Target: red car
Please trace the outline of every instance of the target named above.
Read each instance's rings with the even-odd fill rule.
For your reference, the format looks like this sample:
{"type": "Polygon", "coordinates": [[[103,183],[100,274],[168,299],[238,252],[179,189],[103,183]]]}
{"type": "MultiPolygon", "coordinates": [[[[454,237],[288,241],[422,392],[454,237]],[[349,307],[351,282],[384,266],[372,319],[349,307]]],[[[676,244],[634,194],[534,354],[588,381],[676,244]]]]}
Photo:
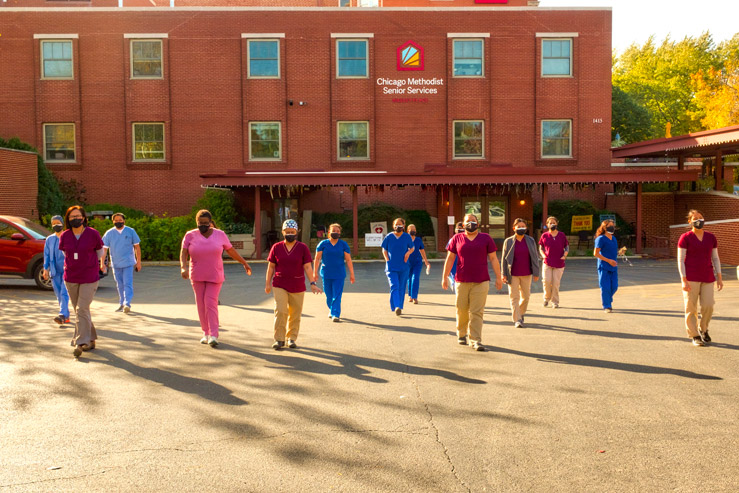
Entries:
{"type": "Polygon", "coordinates": [[[34,279],[37,286],[43,289],[52,290],[51,280],[44,280],[42,275],[44,246],[46,237],[52,233],[47,229],[24,218],[9,216],[0,216],[0,275],[14,275],[29,279],[34,279]]]}

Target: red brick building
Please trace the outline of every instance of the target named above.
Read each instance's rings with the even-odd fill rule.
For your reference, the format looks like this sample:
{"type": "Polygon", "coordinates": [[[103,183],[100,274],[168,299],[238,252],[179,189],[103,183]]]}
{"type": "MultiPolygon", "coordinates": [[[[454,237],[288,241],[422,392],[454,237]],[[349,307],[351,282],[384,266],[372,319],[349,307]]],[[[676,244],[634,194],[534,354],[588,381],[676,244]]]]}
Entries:
{"type": "Polygon", "coordinates": [[[27,217],[34,217],[38,215],[37,201],[38,181],[38,158],[36,153],[0,147],[0,215],[5,215],[27,217]]]}
{"type": "Polygon", "coordinates": [[[546,203],[547,184],[583,184],[691,180],[693,172],[611,168],[610,139],[611,75],[611,11],[603,8],[543,8],[527,0],[454,0],[441,3],[434,0],[377,0],[378,8],[363,8],[369,0],[92,0],[11,0],[0,4],[0,107],[4,108],[0,136],[17,136],[43,150],[47,166],[62,178],[83,180],[90,202],[115,202],[157,213],[187,213],[207,185],[234,188],[246,214],[267,217],[267,224],[256,221],[257,232],[280,223],[286,214],[300,215],[303,210],[330,211],[355,210],[358,204],[380,200],[409,208],[426,209],[439,223],[439,246],[446,242],[446,218],[470,209],[481,213],[482,227],[498,238],[506,236],[513,217],[532,218],[532,192],[541,190],[546,203]]]}

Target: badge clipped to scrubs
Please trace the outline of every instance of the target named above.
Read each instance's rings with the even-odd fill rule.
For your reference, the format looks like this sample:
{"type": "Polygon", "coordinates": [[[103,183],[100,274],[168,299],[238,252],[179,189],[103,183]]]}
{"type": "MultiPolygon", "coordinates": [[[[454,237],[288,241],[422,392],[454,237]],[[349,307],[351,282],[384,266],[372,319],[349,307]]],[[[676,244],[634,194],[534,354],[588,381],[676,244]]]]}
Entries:
{"type": "Polygon", "coordinates": [[[78,254],[76,251],[74,254],[74,260],[78,260],[78,254]]]}

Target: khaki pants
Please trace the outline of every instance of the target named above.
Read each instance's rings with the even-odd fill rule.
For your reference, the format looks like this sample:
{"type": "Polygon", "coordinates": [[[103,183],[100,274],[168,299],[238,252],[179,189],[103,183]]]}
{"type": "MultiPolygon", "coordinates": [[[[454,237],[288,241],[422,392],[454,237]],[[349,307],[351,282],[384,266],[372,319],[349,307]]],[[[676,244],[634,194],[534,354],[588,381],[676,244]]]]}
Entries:
{"type": "Polygon", "coordinates": [[[81,284],[65,282],[70,299],[76,315],[75,328],[75,332],[72,342],[74,346],[92,343],[97,339],[96,331],[91,319],[90,306],[98,286],[98,282],[81,284]]]}
{"type": "Polygon", "coordinates": [[[546,264],[543,264],[543,275],[542,273],[544,289],[544,301],[547,302],[551,301],[553,304],[558,305],[560,301],[559,296],[559,289],[562,276],[564,271],[564,267],[560,268],[555,268],[551,267],[546,264]]]}
{"type": "Polygon", "coordinates": [[[509,296],[513,321],[516,322],[522,320],[527,310],[530,296],[530,290],[532,279],[532,275],[526,276],[511,276],[510,283],[508,284],[509,296]]]}
{"type": "Polygon", "coordinates": [[[687,332],[690,338],[699,336],[698,328],[702,334],[707,331],[713,313],[714,303],[714,283],[689,282],[688,283],[691,289],[689,292],[683,291],[685,306],[685,320],[687,332]],[[701,314],[700,323],[698,323],[698,304],[699,300],[701,307],[701,314]]]}
{"type": "Polygon", "coordinates": [[[483,315],[489,288],[489,281],[479,283],[459,282],[456,285],[456,318],[457,322],[456,326],[458,338],[469,336],[471,342],[481,342],[481,337],[483,322],[483,315]]]}
{"type": "Polygon", "coordinates": [[[275,341],[280,341],[284,342],[286,339],[297,340],[300,326],[304,296],[305,292],[291,293],[281,288],[273,287],[273,291],[275,302],[274,337],[275,341]]]}

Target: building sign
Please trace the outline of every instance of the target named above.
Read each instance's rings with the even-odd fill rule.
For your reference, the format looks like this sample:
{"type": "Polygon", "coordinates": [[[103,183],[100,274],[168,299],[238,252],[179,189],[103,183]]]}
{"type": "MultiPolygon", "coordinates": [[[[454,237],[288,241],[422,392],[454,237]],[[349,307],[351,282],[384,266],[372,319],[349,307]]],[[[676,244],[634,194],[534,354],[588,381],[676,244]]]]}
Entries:
{"type": "Polygon", "coordinates": [[[599,217],[599,219],[601,223],[606,220],[609,220],[614,222],[615,224],[616,220],[616,215],[614,214],[600,214],[599,217]]]}
{"type": "Polygon", "coordinates": [[[381,247],[384,236],[383,234],[365,234],[365,247],[381,247]]]}
{"type": "Polygon", "coordinates": [[[387,234],[387,222],[371,222],[370,225],[371,232],[374,234],[379,234],[383,236],[387,234]]]}
{"type": "Polygon", "coordinates": [[[424,70],[424,52],[423,48],[412,41],[409,41],[397,48],[397,70],[402,71],[420,71],[424,70]]]}
{"type": "Polygon", "coordinates": [[[592,231],[593,227],[593,215],[584,215],[576,216],[572,215],[571,232],[586,231],[592,231]]]}
{"type": "Polygon", "coordinates": [[[444,82],[443,78],[415,78],[411,77],[403,79],[396,79],[380,77],[376,81],[377,85],[383,87],[383,94],[392,95],[403,95],[401,96],[417,95],[421,96],[426,95],[434,95],[438,93],[438,86],[443,86],[444,82]]]}

